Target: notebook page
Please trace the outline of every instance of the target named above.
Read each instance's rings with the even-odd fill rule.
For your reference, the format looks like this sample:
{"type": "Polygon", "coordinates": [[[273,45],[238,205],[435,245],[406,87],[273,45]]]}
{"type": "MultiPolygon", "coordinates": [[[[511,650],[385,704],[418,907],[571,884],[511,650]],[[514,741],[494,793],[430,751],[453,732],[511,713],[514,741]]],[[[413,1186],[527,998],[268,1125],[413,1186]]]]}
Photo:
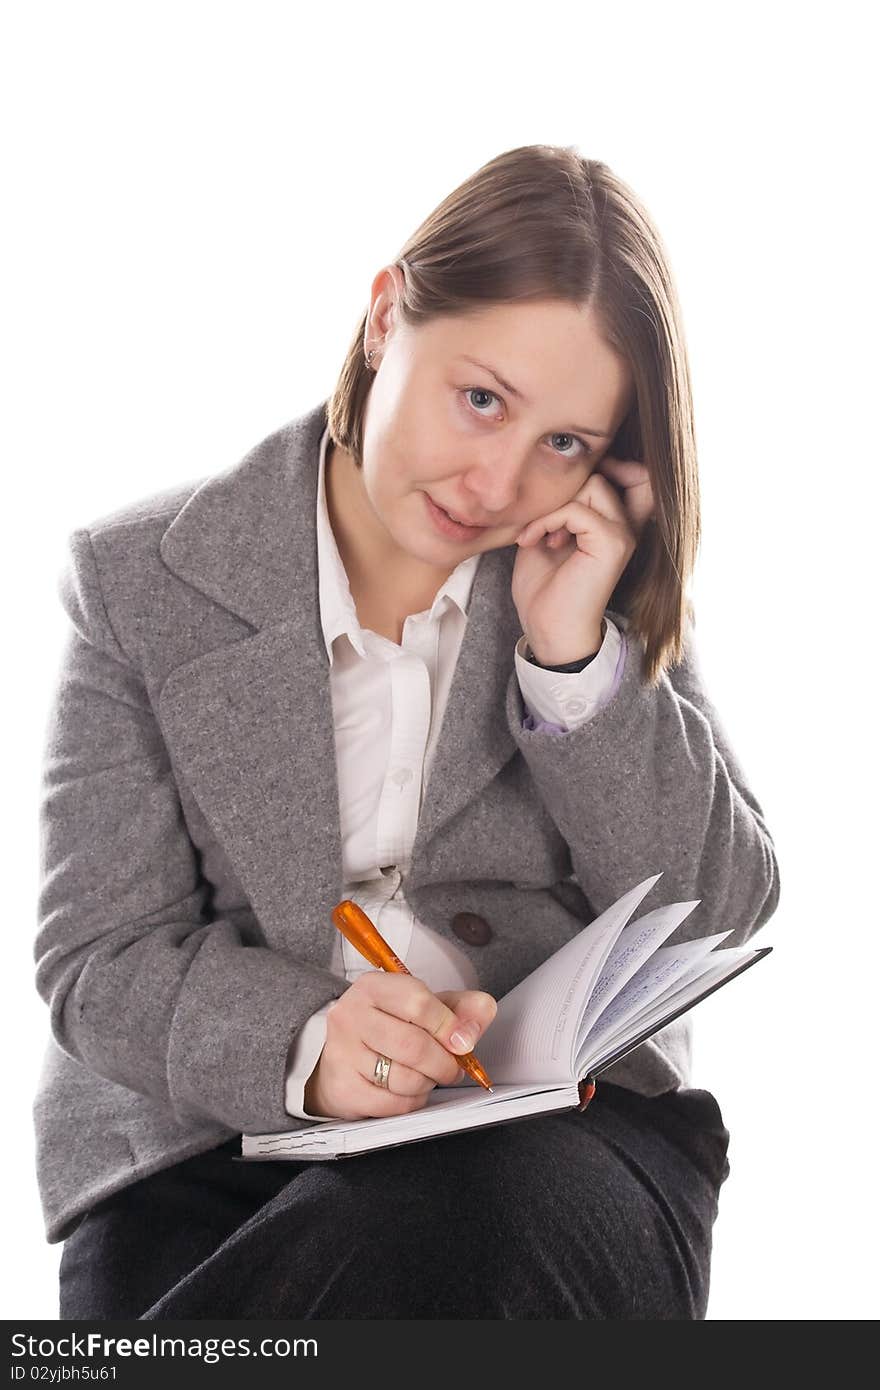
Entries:
{"type": "Polygon", "coordinates": [[[695,964],[709,954],[715,945],[730,934],[730,930],[671,947],[662,947],[651,956],[601,1014],[579,1049],[578,1066],[586,1053],[595,1056],[609,1034],[626,1025],[632,1017],[651,1004],[676,980],[695,964]]]}
{"type": "Polygon", "coordinates": [[[763,953],[747,946],[714,952],[697,964],[657,1001],[644,1010],[634,1019],[630,1019],[615,1032],[607,1035],[598,1047],[591,1047],[583,1059],[584,1071],[605,1065],[606,1059],[612,1056],[623,1043],[656,1024],[658,1032],[665,1018],[676,1013],[687,1004],[700,998],[715,985],[726,980],[742,962],[763,953]]]}
{"type": "Polygon", "coordinates": [[[496,1086],[491,1095],[475,1083],[467,1088],[436,1088],[429,1093],[424,1107],[404,1115],[332,1123],[292,1132],[246,1135],[242,1153],[270,1158],[274,1155],[330,1156],[398,1143],[495,1122],[500,1115],[512,1118],[578,1104],[577,1083],[566,1086],[537,1088],[518,1085],[496,1086]]]}
{"type": "Polygon", "coordinates": [[[631,923],[621,933],[609,955],[604,968],[593,990],[578,1028],[578,1039],[582,1040],[599,1015],[642,965],[698,904],[700,899],[657,908],[631,923]]]}
{"type": "Polygon", "coordinates": [[[681,975],[673,980],[661,994],[652,999],[635,1015],[624,1023],[620,1031],[621,1035],[632,1033],[632,1027],[642,1028],[645,1017],[654,1014],[655,1010],[664,1010],[669,1000],[673,998],[693,981],[705,979],[707,970],[713,969],[716,960],[730,956],[731,952],[715,949],[708,957],[700,959],[681,975]]]}
{"type": "Polygon", "coordinates": [[[500,1000],[495,1018],[475,1051],[493,1082],[540,1083],[571,1081],[576,1049],[577,1024],[585,1001],[601,971],[612,946],[639,903],[662,875],[654,875],[630,890],[545,961],[500,1000]]]}
{"type": "Polygon", "coordinates": [[[373,1147],[373,1139],[380,1137],[384,1145],[429,1138],[435,1135],[481,1127],[575,1107],[579,1101],[577,1082],[561,1086],[512,1088],[514,1093],[489,1097],[489,1104],[457,1107],[439,1111],[435,1108],[417,1112],[401,1118],[401,1124],[386,1131],[377,1131],[372,1135],[345,1135],[345,1153],[354,1153],[373,1147]],[[403,1123],[409,1120],[419,1121],[415,1127],[403,1123]]]}

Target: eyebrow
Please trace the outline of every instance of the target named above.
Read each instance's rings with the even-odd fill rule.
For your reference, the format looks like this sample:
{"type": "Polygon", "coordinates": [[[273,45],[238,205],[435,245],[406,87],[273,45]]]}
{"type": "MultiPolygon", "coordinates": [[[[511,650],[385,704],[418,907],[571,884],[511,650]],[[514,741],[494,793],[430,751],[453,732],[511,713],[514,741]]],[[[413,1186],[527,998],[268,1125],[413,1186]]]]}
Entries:
{"type": "MultiPolygon", "coordinates": [[[[523,393],[510,383],[504,380],[494,368],[469,356],[462,355],[461,360],[466,361],[488,372],[502,388],[525,404],[529,403],[523,393]]],[[[567,428],[602,439],[611,437],[609,433],[604,432],[578,425],[571,425],[567,428]]]]}

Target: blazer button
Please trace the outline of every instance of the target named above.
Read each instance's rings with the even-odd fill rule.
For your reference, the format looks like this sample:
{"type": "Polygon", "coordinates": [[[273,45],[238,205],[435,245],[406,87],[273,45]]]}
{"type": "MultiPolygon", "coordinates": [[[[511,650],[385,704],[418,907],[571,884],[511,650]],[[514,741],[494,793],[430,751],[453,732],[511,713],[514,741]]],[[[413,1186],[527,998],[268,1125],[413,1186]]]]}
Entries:
{"type": "Polygon", "coordinates": [[[485,918],[478,914],[467,912],[462,912],[454,915],[452,919],[452,929],[459,938],[468,944],[481,946],[486,945],[492,936],[492,929],[489,923],[485,918]]]}

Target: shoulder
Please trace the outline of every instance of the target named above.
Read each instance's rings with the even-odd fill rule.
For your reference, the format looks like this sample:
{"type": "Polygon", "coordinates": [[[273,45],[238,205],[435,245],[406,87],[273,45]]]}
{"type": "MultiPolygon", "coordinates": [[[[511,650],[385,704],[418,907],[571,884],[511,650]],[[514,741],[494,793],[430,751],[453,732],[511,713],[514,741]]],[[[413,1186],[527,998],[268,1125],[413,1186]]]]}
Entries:
{"type": "Polygon", "coordinates": [[[83,575],[113,596],[114,589],[139,575],[141,582],[161,566],[160,545],[164,532],[206,480],[198,478],[147,494],[91,518],[73,528],[67,535],[67,553],[61,579],[62,586],[69,581],[69,575],[83,575]]]}
{"type": "Polygon", "coordinates": [[[164,634],[180,623],[180,597],[161,556],[161,542],[166,530],[207,480],[202,476],[146,494],[90,518],[67,532],[65,553],[56,576],[56,591],[64,608],[81,634],[114,656],[145,665],[146,647],[164,642],[164,634]]]}
{"type": "Polygon", "coordinates": [[[102,604],[123,648],[139,661],[178,662],[202,645],[218,645],[241,634],[243,624],[258,628],[271,616],[286,612],[303,582],[311,582],[317,477],[316,463],[319,439],[327,418],[324,401],[304,414],[284,423],[230,464],[142,496],[91,518],[68,535],[69,555],[62,585],[69,592],[79,587],[93,596],[93,610],[102,604]]]}
{"type": "Polygon", "coordinates": [[[121,528],[141,528],[149,531],[164,522],[166,526],[176,515],[209,476],[205,475],[143,496],[92,518],[75,529],[86,532],[93,542],[110,531],[121,528]]]}

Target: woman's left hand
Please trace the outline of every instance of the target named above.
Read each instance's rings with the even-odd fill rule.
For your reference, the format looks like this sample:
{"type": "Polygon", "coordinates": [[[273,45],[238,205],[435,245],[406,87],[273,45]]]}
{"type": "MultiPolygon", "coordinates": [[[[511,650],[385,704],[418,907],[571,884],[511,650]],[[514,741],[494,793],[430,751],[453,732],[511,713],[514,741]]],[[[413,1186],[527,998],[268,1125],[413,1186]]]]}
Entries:
{"type": "Polygon", "coordinates": [[[556,510],[533,520],[519,533],[511,593],[530,648],[541,664],[554,665],[575,661],[598,651],[602,643],[604,611],[618,582],[634,552],[645,525],[654,517],[654,500],[647,466],[639,462],[606,455],[572,500],[556,510]]]}

